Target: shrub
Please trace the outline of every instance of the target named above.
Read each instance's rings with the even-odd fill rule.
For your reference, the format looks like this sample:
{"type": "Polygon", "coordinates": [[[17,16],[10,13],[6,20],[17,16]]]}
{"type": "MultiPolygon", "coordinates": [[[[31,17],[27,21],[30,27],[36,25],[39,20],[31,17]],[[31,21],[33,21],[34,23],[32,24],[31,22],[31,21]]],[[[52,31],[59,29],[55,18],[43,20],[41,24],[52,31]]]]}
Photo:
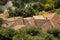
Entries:
{"type": "Polygon", "coordinates": [[[60,39],[60,30],[58,29],[50,29],[52,30],[48,30],[47,33],[51,34],[55,37],[59,39],[60,39]]]}
{"type": "Polygon", "coordinates": [[[38,36],[34,36],[26,35],[23,36],[17,35],[13,37],[13,40],[44,40],[44,38],[38,36]]]}
{"type": "Polygon", "coordinates": [[[44,40],[44,38],[37,36],[29,36],[25,37],[28,39],[25,40],[44,40]]]}
{"type": "Polygon", "coordinates": [[[7,28],[0,28],[0,36],[1,38],[0,39],[7,40],[12,40],[12,38],[15,34],[15,31],[13,29],[7,28]]]}
{"type": "Polygon", "coordinates": [[[4,9],[3,11],[1,7],[0,8],[0,14],[3,13],[4,9]]]}
{"type": "Polygon", "coordinates": [[[39,15],[47,14],[49,12],[44,11],[40,11],[42,12],[39,12],[39,15]]]}
{"type": "Polygon", "coordinates": [[[26,27],[28,28],[23,28],[18,31],[18,34],[13,37],[13,40],[39,40],[43,38],[39,38],[42,36],[38,36],[41,34],[38,33],[43,33],[40,31],[42,30],[34,27],[26,27]]]}
{"type": "Polygon", "coordinates": [[[28,8],[24,9],[26,8],[20,9],[21,8],[16,8],[13,12],[10,8],[9,11],[10,9],[9,13],[9,17],[14,17],[19,16],[26,17],[30,17],[34,15],[35,15],[31,8],[28,8]]]}
{"type": "Polygon", "coordinates": [[[26,34],[33,36],[37,36],[37,33],[38,35],[41,31],[40,27],[39,29],[34,27],[25,27],[27,28],[20,29],[18,33],[28,35],[26,34]]]}
{"type": "Polygon", "coordinates": [[[49,12],[60,14],[60,9],[55,9],[50,11],[49,12]]]}
{"type": "Polygon", "coordinates": [[[3,19],[0,18],[0,27],[1,27],[3,23],[3,19]]]}
{"type": "Polygon", "coordinates": [[[59,40],[53,36],[53,35],[48,34],[45,38],[45,40],[59,40]]]}

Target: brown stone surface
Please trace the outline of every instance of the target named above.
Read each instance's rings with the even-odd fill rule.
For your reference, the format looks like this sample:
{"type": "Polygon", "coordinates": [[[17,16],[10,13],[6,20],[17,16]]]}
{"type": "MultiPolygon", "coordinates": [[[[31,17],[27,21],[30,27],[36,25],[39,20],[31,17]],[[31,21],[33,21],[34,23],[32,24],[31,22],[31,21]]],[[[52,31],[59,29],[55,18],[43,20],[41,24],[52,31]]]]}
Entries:
{"type": "Polygon", "coordinates": [[[28,26],[35,26],[36,25],[34,21],[33,17],[27,17],[29,18],[24,18],[24,24],[28,26]]]}
{"type": "Polygon", "coordinates": [[[50,20],[54,23],[55,27],[55,28],[59,28],[60,30],[60,15],[56,14],[57,15],[53,15],[55,16],[50,20]]]}
{"type": "Polygon", "coordinates": [[[8,27],[12,27],[16,25],[23,25],[24,23],[23,22],[23,18],[21,17],[16,17],[14,18],[13,16],[12,18],[8,18],[4,20],[4,27],[6,25],[8,27]]]}
{"type": "Polygon", "coordinates": [[[46,21],[44,17],[42,16],[33,16],[33,17],[35,21],[35,23],[37,27],[41,27],[45,22],[46,21]]]}
{"type": "Polygon", "coordinates": [[[45,31],[50,29],[53,28],[49,20],[48,20],[45,22],[46,23],[41,26],[42,30],[42,31],[46,32],[45,31]]]}
{"type": "Polygon", "coordinates": [[[21,29],[22,28],[26,27],[26,25],[17,25],[13,27],[10,28],[17,30],[21,29]]]}
{"type": "Polygon", "coordinates": [[[42,28],[43,31],[46,31],[52,28],[56,28],[60,29],[60,15],[59,15],[55,13],[45,14],[39,16],[27,17],[29,18],[16,17],[9,18],[5,17],[8,15],[3,15],[7,13],[6,10],[4,14],[0,14],[0,18],[2,18],[4,23],[2,26],[5,27],[10,27],[16,30],[24,27],[29,26],[29,27],[32,26],[37,26],[38,28],[42,28]]]}
{"type": "Polygon", "coordinates": [[[56,13],[50,13],[48,14],[43,14],[44,18],[52,19],[56,13]]]}

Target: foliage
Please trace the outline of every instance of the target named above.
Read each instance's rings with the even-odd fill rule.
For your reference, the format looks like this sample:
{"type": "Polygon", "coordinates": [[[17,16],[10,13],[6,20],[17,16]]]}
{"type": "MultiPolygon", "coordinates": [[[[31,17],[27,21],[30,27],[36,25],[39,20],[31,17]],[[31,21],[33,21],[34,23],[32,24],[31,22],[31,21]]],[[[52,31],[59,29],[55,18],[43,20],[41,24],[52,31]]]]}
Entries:
{"type": "Polygon", "coordinates": [[[60,9],[55,9],[50,11],[49,12],[60,14],[60,9]]]}
{"type": "Polygon", "coordinates": [[[13,40],[45,40],[42,38],[37,36],[33,36],[27,35],[23,37],[21,37],[18,35],[16,36],[15,37],[14,35],[13,40]]]}
{"type": "Polygon", "coordinates": [[[28,35],[26,34],[33,36],[37,36],[41,31],[40,27],[39,29],[34,27],[25,27],[27,28],[20,29],[18,33],[21,34],[28,35]]]}
{"type": "Polygon", "coordinates": [[[30,17],[34,15],[35,15],[31,8],[22,9],[18,8],[17,7],[14,11],[10,10],[9,12],[9,16],[12,17],[19,16],[26,17],[30,17]]]}
{"type": "MultiPolygon", "coordinates": [[[[20,8],[25,7],[25,5],[33,2],[37,2],[37,0],[13,0],[14,7],[15,6],[19,8],[20,6],[20,8]]],[[[38,0],[38,1],[39,1],[40,0],[38,0]]]]}
{"type": "MultiPolygon", "coordinates": [[[[14,17],[19,16],[26,17],[30,17],[36,15],[42,15],[49,12],[51,12],[55,13],[53,12],[60,14],[60,8],[59,10],[60,6],[60,0],[37,0],[39,1],[35,0],[11,0],[13,3],[13,5],[17,8],[14,10],[10,9],[12,8],[7,9],[9,10],[9,17],[14,17]],[[46,12],[47,10],[48,12],[46,12]]],[[[24,28],[21,29],[16,32],[15,31],[15,30],[7,28],[2,28],[0,27],[0,40],[60,40],[60,30],[56,29],[52,29],[47,31],[46,34],[41,31],[41,29],[36,28],[32,27],[24,28]],[[17,33],[17,34],[16,35],[16,33],[17,33]]],[[[11,1],[9,0],[0,0],[0,5],[4,5],[9,1],[11,1]]],[[[1,18],[0,21],[0,26],[3,24],[3,20],[1,18]]],[[[3,11],[0,7],[0,13],[4,12],[3,11]]]]}
{"type": "Polygon", "coordinates": [[[57,38],[53,35],[47,32],[42,32],[41,29],[31,28],[22,28],[24,29],[20,29],[18,32],[18,34],[13,37],[13,40],[58,40],[60,38],[57,38]],[[36,34],[36,30],[38,33],[39,34],[36,34]],[[42,35],[44,36],[41,36],[42,35]]]}
{"type": "MultiPolygon", "coordinates": [[[[34,27],[26,27],[28,28],[24,28],[19,30],[17,35],[13,37],[13,40],[39,40],[43,38],[38,37],[41,31],[41,29],[38,29],[34,27]]],[[[41,33],[41,35],[42,35],[42,34],[41,33]]]]}
{"type": "Polygon", "coordinates": [[[0,27],[1,27],[3,23],[3,19],[0,18],[0,27]]]}
{"type": "Polygon", "coordinates": [[[48,34],[45,38],[45,40],[59,40],[53,36],[53,35],[48,34]]]}
{"type": "Polygon", "coordinates": [[[9,28],[2,28],[1,26],[0,31],[0,39],[3,40],[12,40],[12,37],[16,34],[14,30],[9,28]]]}
{"type": "Polygon", "coordinates": [[[45,6],[45,10],[49,11],[50,10],[54,9],[55,4],[54,6],[54,0],[46,0],[45,6]]]}
{"type": "Polygon", "coordinates": [[[40,14],[39,15],[47,14],[49,12],[42,11],[38,13],[40,14]]]}
{"type": "Polygon", "coordinates": [[[0,14],[3,13],[4,9],[3,11],[1,7],[0,8],[0,14]]]}
{"type": "Polygon", "coordinates": [[[59,39],[60,39],[60,30],[58,29],[52,29],[47,31],[48,33],[53,35],[55,37],[59,39]]]}
{"type": "MultiPolygon", "coordinates": [[[[60,6],[59,5],[60,3],[59,2],[60,2],[60,0],[44,0],[42,1],[42,0],[38,0],[38,1],[37,0],[11,0],[13,2],[13,5],[17,8],[13,12],[11,9],[9,13],[9,17],[22,16],[22,17],[30,17],[35,15],[40,15],[40,13],[39,12],[41,12],[41,11],[50,11],[56,9],[56,8],[60,8],[60,6]]],[[[3,0],[2,1],[4,3],[4,1],[6,1],[7,2],[7,0],[4,0],[4,1],[3,0]]],[[[60,13],[59,11],[56,12],[60,13]]],[[[8,0],[9,1],[9,0],[8,0]]]]}
{"type": "Polygon", "coordinates": [[[0,5],[5,5],[6,4],[8,0],[0,0],[0,5]]]}
{"type": "Polygon", "coordinates": [[[60,38],[59,34],[60,36],[60,30],[54,29],[49,30],[46,32],[41,32],[43,31],[39,28],[32,27],[28,27],[20,29],[17,31],[14,30],[9,28],[2,28],[1,26],[0,31],[0,40],[59,40],[60,38]]]}
{"type": "Polygon", "coordinates": [[[55,3],[55,7],[56,9],[60,8],[60,0],[55,0],[55,1],[54,5],[55,3]]]}

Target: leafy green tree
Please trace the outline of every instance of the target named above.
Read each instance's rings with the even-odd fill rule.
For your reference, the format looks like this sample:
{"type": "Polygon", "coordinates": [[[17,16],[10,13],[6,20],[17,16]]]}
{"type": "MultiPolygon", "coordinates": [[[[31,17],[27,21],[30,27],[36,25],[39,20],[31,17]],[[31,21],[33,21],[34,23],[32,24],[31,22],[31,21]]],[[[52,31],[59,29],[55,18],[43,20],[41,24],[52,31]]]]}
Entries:
{"type": "Polygon", "coordinates": [[[45,6],[45,10],[49,11],[50,10],[54,9],[54,0],[46,0],[45,6]]]}
{"type": "Polygon", "coordinates": [[[35,15],[31,8],[22,9],[18,8],[17,7],[14,11],[10,10],[9,12],[9,16],[12,17],[20,16],[25,17],[30,17],[34,15],[35,15]]]}
{"type": "MultiPolygon", "coordinates": [[[[14,6],[18,7],[22,7],[26,5],[27,4],[34,2],[37,2],[37,0],[13,0],[13,2],[14,6]]],[[[39,1],[40,0],[38,0],[38,1],[39,1]]]]}

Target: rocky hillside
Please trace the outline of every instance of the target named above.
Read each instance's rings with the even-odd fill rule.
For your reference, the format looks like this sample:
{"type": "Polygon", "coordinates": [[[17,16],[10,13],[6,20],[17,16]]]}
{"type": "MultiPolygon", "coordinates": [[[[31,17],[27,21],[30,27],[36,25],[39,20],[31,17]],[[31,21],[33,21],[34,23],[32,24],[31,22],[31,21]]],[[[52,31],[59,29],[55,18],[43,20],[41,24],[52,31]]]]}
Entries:
{"type": "Polygon", "coordinates": [[[1,17],[0,18],[3,18],[3,22],[4,22],[2,26],[5,27],[10,27],[16,30],[17,30],[23,27],[34,26],[38,27],[36,28],[41,28],[45,31],[52,28],[60,28],[60,22],[59,24],[60,19],[60,15],[59,15],[55,13],[45,14],[37,16],[29,17],[25,18],[21,17],[13,17],[9,18],[5,17],[8,16],[4,14],[7,13],[8,15],[8,12],[6,11],[2,14],[0,14],[1,17]]]}

